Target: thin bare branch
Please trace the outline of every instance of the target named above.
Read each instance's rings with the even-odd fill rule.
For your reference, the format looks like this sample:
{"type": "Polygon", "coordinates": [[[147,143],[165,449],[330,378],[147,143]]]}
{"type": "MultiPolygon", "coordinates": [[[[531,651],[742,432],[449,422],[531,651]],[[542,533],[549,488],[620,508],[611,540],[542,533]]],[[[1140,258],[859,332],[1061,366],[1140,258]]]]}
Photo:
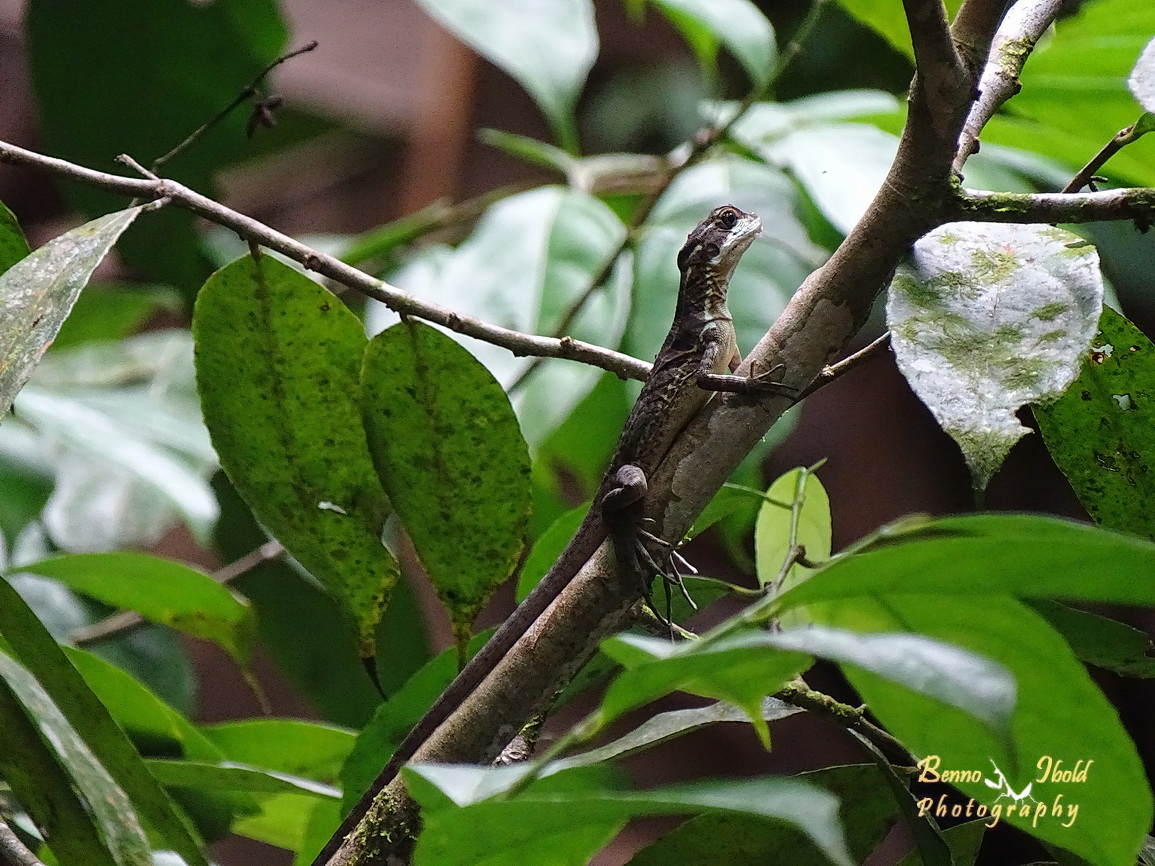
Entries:
{"type": "Polygon", "coordinates": [[[867,346],[834,364],[826,366],[810,385],[805,388],[798,396],[797,401],[801,400],[845,374],[885,352],[890,347],[891,333],[887,331],[867,346]]]}
{"type": "Polygon", "coordinates": [[[1124,188],[1088,193],[1053,193],[1019,194],[965,190],[957,197],[948,215],[949,219],[1021,224],[1038,223],[1081,223],[1099,221],[1126,220],[1133,221],[1143,228],[1155,222],[1155,188],[1124,188]]]}
{"type": "Polygon", "coordinates": [[[1108,160],[1124,147],[1134,142],[1151,130],[1150,125],[1142,120],[1119,131],[1074,177],[1061,192],[1066,193],[1073,193],[1079,191],[1086,186],[1097,192],[1095,184],[1097,173],[1108,160]]]}
{"type": "Polygon", "coordinates": [[[931,128],[925,131],[933,134],[937,139],[943,137],[955,124],[954,116],[962,101],[969,100],[972,88],[971,73],[956,49],[941,0],[903,0],[914,52],[917,72],[911,90],[912,111],[916,108],[920,109],[930,121],[931,128]]]}
{"type": "MultiPolygon", "coordinates": [[[[1036,42],[1055,19],[1062,5],[1062,0],[1019,0],[1007,13],[995,35],[988,58],[979,81],[979,95],[971,110],[959,139],[958,151],[953,167],[956,174],[960,174],[967,159],[979,150],[979,139],[982,131],[998,109],[1021,89],[1019,75],[1036,42]]],[[[960,10],[960,20],[964,10],[960,10]]]]}
{"type": "Polygon", "coordinates": [[[315,39],[301,47],[279,57],[267,66],[224,108],[194,131],[174,148],[154,161],[151,168],[155,174],[163,165],[183,152],[224,119],[241,104],[259,93],[259,89],[269,74],[278,66],[302,54],[313,51],[319,44],[315,39]]]}
{"type": "Polygon", "coordinates": [[[276,251],[312,270],[384,304],[396,312],[429,321],[449,329],[505,348],[517,355],[563,358],[590,364],[625,378],[646,379],[651,365],[630,356],[566,337],[558,339],[527,334],[488,323],[418,299],[331,256],[317,250],[169,179],[137,179],[93,170],[0,141],[0,162],[32,167],[97,188],[146,200],[169,198],[173,204],[234,231],[244,239],[276,251]]]}

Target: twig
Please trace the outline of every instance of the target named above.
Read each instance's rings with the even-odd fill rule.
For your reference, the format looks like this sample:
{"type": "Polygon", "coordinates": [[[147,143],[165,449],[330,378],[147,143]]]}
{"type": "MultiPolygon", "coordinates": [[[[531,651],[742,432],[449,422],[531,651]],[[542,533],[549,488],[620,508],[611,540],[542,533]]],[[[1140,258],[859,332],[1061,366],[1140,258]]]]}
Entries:
{"type": "Polygon", "coordinates": [[[1075,193],[1087,185],[1093,192],[1097,191],[1095,185],[1097,173],[1108,160],[1124,147],[1134,142],[1151,130],[1151,124],[1145,121],[1146,115],[1141,120],[1119,131],[1074,177],[1061,192],[1066,193],[1075,193]]]}
{"type": "Polygon", "coordinates": [[[844,704],[825,694],[812,689],[799,679],[777,692],[774,696],[786,703],[828,718],[848,729],[856,732],[875,745],[891,762],[900,766],[913,766],[916,762],[907,749],[889,733],[868,721],[862,709],[844,704]]]}
{"type": "Polygon", "coordinates": [[[1000,106],[1020,90],[1019,75],[1035,44],[1060,11],[1062,0],[1018,0],[1006,15],[994,37],[989,56],[978,85],[979,95],[971,109],[959,138],[958,150],[953,167],[956,174],[960,174],[967,159],[979,150],[981,132],[1000,106]]]}
{"type": "Polygon", "coordinates": [[[891,334],[887,331],[867,346],[836,363],[825,367],[820,373],[797,397],[798,402],[814,392],[884,352],[890,346],[891,334]]]}
{"type": "Polygon", "coordinates": [[[266,77],[278,66],[302,54],[313,51],[319,44],[314,40],[299,48],[279,57],[268,65],[224,108],[194,131],[180,143],[152,163],[151,169],[155,173],[166,163],[184,151],[219,123],[245,101],[257,94],[266,77]]]}
{"type": "MultiPolygon", "coordinates": [[[[135,611],[122,611],[90,625],[75,630],[70,636],[71,643],[78,647],[84,646],[117,636],[141,625],[145,622],[144,618],[135,611]]],[[[210,577],[219,584],[225,585],[264,562],[279,558],[286,550],[274,539],[214,572],[210,577]]]]}
{"type": "Polygon", "coordinates": [[[945,215],[949,221],[962,220],[1021,224],[1038,223],[1081,223],[1097,221],[1131,220],[1147,226],[1155,220],[1155,188],[1120,188],[1092,193],[1047,193],[1021,194],[968,190],[959,193],[945,215]]]}
{"type": "Polygon", "coordinates": [[[590,364],[625,378],[646,379],[650,364],[630,356],[566,337],[559,339],[531,335],[494,325],[418,299],[331,256],[314,249],[254,219],[229,208],[170,179],[138,179],[97,171],[0,141],[0,162],[30,166],[100,189],[148,200],[168,197],[176,205],[234,231],[243,238],[281,253],[305,267],[385,304],[396,312],[433,322],[451,330],[506,348],[515,354],[563,358],[590,364]]]}
{"type": "Polygon", "coordinates": [[[0,818],[0,862],[7,866],[46,866],[43,862],[38,859],[31,850],[27,848],[3,818],[0,818]]]}

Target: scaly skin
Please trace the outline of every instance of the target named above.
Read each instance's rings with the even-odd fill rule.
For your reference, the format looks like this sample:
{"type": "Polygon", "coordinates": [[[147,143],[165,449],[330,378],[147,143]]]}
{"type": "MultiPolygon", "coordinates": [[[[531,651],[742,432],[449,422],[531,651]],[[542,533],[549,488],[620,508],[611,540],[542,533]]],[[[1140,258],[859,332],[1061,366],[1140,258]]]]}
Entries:
{"type": "Polygon", "coordinates": [[[641,546],[638,532],[646,476],[656,468],[680,432],[716,390],[750,393],[782,392],[783,386],[765,380],[728,375],[740,362],[732,319],[725,304],[729,280],[740,258],[761,231],[760,219],[729,205],[717,208],[690,233],[678,257],[681,279],[674,322],[628,419],[590,511],[566,549],[538,585],[461,672],[397,748],[392,758],[313,864],[323,865],[364,815],[370,803],[433,732],[478,687],[574,577],[607,537],[612,534],[619,563],[638,577],[639,592],[645,592],[647,564],[654,562],[641,546]]]}

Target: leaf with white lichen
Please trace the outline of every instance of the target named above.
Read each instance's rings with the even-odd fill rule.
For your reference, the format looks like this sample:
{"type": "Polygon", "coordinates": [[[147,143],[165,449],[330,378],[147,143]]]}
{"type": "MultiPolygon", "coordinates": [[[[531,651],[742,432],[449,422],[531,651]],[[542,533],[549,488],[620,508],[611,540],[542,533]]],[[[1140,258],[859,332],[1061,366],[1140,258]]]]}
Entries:
{"type": "Polygon", "coordinates": [[[1096,249],[1079,237],[1051,226],[954,223],[937,228],[915,244],[910,262],[899,269],[892,284],[886,309],[899,369],[939,423],[959,443],[971,471],[975,490],[983,490],[1015,442],[1028,432],[1014,416],[1025,403],[1044,402],[1060,395],[1078,375],[1081,357],[1095,333],[1102,304],[1103,286],[1096,249]]]}
{"type": "Polygon", "coordinates": [[[1147,112],[1155,112],[1155,38],[1147,44],[1135,65],[1128,81],[1129,88],[1136,99],[1147,112]]]}

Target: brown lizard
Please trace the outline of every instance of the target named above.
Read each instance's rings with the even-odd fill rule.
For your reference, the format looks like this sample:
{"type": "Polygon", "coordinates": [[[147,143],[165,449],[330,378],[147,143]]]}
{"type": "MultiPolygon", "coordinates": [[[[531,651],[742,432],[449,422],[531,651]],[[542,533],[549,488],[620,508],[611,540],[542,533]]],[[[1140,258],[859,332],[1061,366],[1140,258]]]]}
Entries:
{"type": "Polygon", "coordinates": [[[740,361],[732,319],[726,305],[727,286],[741,256],[761,231],[761,220],[730,205],[718,207],[690,233],[677,258],[681,279],[673,324],[624,427],[611,462],[586,517],[568,546],[538,585],[459,674],[407,736],[313,864],[322,865],[361,820],[372,801],[435,730],[486,677],[550,605],[607,537],[612,537],[619,565],[638,580],[640,593],[648,598],[648,582],[654,574],[665,574],[645,547],[644,538],[673,551],[673,546],[653,536],[641,527],[646,478],[659,464],[680,432],[716,390],[751,394],[794,393],[794,389],[763,378],[730,375],[740,361]]]}

